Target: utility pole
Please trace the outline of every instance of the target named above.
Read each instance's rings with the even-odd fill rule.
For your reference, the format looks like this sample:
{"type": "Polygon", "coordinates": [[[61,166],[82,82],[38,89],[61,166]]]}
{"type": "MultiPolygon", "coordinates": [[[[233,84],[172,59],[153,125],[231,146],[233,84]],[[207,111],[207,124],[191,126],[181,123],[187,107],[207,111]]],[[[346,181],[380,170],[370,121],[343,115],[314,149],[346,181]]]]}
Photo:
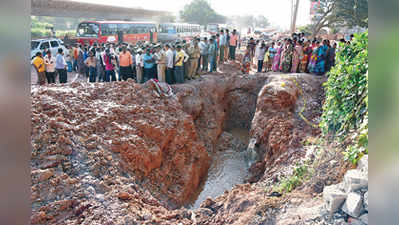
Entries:
{"type": "Polygon", "coordinates": [[[299,2],[300,0],[292,0],[292,11],[291,9],[292,14],[290,15],[292,15],[291,20],[291,32],[294,33],[296,29],[296,23],[298,10],[299,6],[299,2]],[[294,1],[295,1],[295,5],[294,6],[294,1]]]}

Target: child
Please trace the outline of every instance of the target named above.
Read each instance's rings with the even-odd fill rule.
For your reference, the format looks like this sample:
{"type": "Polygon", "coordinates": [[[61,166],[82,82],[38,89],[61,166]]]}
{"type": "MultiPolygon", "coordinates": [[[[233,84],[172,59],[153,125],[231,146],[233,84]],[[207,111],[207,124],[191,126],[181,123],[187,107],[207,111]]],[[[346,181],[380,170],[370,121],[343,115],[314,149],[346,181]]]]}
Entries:
{"type": "Polygon", "coordinates": [[[72,52],[71,48],[68,47],[67,51],[66,52],[66,58],[67,68],[67,72],[72,72],[72,61],[71,50],[72,52]]]}
{"type": "Polygon", "coordinates": [[[251,62],[250,47],[251,46],[247,46],[247,48],[244,56],[242,62],[241,66],[241,70],[243,73],[244,74],[249,74],[251,62]]]}

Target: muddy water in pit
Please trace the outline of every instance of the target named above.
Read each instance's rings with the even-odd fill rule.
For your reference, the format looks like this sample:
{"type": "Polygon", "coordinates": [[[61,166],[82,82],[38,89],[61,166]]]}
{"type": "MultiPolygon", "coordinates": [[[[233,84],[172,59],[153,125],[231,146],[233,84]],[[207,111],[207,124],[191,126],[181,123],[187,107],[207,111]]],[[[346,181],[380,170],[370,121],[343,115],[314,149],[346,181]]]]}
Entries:
{"type": "MultiPolygon", "coordinates": [[[[209,169],[207,178],[205,182],[199,191],[199,194],[197,198],[193,200],[191,204],[186,207],[193,209],[199,208],[200,204],[207,198],[210,197],[213,199],[223,194],[225,190],[230,190],[237,184],[241,184],[248,175],[248,169],[250,164],[248,155],[245,149],[230,149],[223,151],[218,151],[212,155],[212,163],[209,169]]],[[[248,143],[249,133],[247,129],[236,128],[229,130],[227,132],[231,133],[234,137],[240,139],[247,147],[248,143]]]]}

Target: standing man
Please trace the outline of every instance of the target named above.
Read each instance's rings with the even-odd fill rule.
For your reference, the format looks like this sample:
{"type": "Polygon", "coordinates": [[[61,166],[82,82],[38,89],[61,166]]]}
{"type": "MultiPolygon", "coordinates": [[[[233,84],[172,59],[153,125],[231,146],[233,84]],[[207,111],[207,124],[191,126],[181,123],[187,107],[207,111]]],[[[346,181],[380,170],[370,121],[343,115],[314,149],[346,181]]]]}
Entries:
{"type": "Polygon", "coordinates": [[[96,72],[96,66],[97,62],[96,61],[96,57],[95,57],[93,52],[91,51],[89,52],[89,56],[85,61],[85,63],[88,68],[89,72],[89,82],[94,83],[96,80],[97,73],[96,72]]]}
{"type": "Polygon", "coordinates": [[[219,35],[218,33],[213,37],[214,39],[215,46],[216,50],[215,48],[216,52],[215,50],[216,57],[215,55],[215,61],[213,71],[217,71],[218,60],[219,46],[219,35]]]}
{"type": "Polygon", "coordinates": [[[73,53],[72,55],[73,57],[73,71],[78,72],[78,60],[79,50],[79,46],[77,43],[74,48],[73,46],[73,51],[72,49],[73,53]]]}
{"type": "Polygon", "coordinates": [[[154,63],[155,61],[153,56],[150,52],[150,49],[148,48],[147,47],[145,55],[143,56],[144,66],[144,83],[152,78],[153,78],[153,74],[154,63]]]}
{"type": "Polygon", "coordinates": [[[237,34],[235,29],[234,29],[232,34],[230,38],[230,50],[229,48],[230,54],[230,58],[231,60],[235,60],[235,52],[238,41],[238,34],[237,34]]]}
{"type": "Polygon", "coordinates": [[[156,51],[155,55],[157,67],[158,73],[157,72],[159,82],[166,82],[165,72],[166,62],[166,56],[165,51],[160,47],[162,46],[158,45],[156,47],[156,51]]]}
{"type": "Polygon", "coordinates": [[[174,72],[173,74],[174,62],[174,54],[172,50],[171,49],[169,44],[167,44],[165,45],[166,55],[166,78],[165,78],[167,83],[169,84],[173,84],[174,83],[173,80],[174,72]]]}
{"type": "Polygon", "coordinates": [[[198,66],[198,60],[200,56],[200,50],[198,46],[198,43],[196,39],[194,39],[189,49],[189,62],[190,66],[189,67],[189,79],[194,79],[194,78],[196,74],[196,70],[198,66]]]}
{"type": "Polygon", "coordinates": [[[207,42],[207,38],[205,36],[202,41],[201,41],[199,45],[200,51],[200,56],[202,60],[202,70],[200,71],[207,71],[208,69],[208,56],[209,46],[207,42]]]}
{"type": "Polygon", "coordinates": [[[185,56],[181,48],[182,48],[179,44],[177,47],[176,56],[175,65],[174,63],[175,69],[175,79],[176,83],[184,83],[184,71],[183,64],[185,56]]]}
{"type": "Polygon", "coordinates": [[[226,62],[229,56],[229,50],[230,36],[229,31],[230,30],[226,29],[225,38],[225,50],[224,54],[225,60],[226,62]]]}
{"type": "Polygon", "coordinates": [[[48,84],[53,83],[55,83],[55,75],[56,77],[55,68],[55,57],[52,56],[50,50],[48,50],[47,54],[44,58],[44,60],[46,71],[45,73],[47,78],[48,84]]]}
{"type": "Polygon", "coordinates": [[[187,59],[186,61],[186,57],[183,63],[184,69],[184,77],[185,79],[189,79],[189,70],[190,62],[187,60],[191,57],[188,52],[189,52],[189,43],[186,43],[186,40],[183,40],[182,52],[186,55],[187,59]]]}
{"type": "Polygon", "coordinates": [[[98,76],[98,81],[104,81],[104,66],[102,58],[103,58],[102,55],[101,48],[97,48],[96,51],[96,72],[98,76]]]}
{"type": "Polygon", "coordinates": [[[122,48],[122,50],[119,55],[119,59],[120,73],[121,78],[125,81],[129,78],[133,77],[132,76],[132,74],[131,67],[133,62],[132,61],[132,56],[130,52],[128,50],[127,52],[127,47],[124,45],[122,48]]]}
{"type": "Polygon", "coordinates": [[[222,29],[220,32],[219,42],[220,50],[219,62],[222,63],[224,63],[225,59],[224,60],[224,55],[226,42],[226,38],[224,34],[224,30],[222,29]]]}
{"type": "Polygon", "coordinates": [[[259,47],[258,46],[257,56],[258,64],[258,68],[257,72],[262,72],[264,58],[266,53],[266,46],[264,42],[263,41],[259,47]]]}
{"type": "Polygon", "coordinates": [[[43,58],[41,52],[37,52],[35,57],[32,61],[32,65],[33,65],[37,73],[38,77],[38,84],[40,85],[44,85],[45,83],[45,66],[43,58]]]}
{"type": "Polygon", "coordinates": [[[209,57],[208,55],[210,62],[210,71],[208,72],[213,72],[214,68],[215,68],[216,58],[216,44],[214,39],[213,36],[210,40],[209,48],[208,53],[209,57]]]}
{"type": "Polygon", "coordinates": [[[136,61],[136,69],[137,79],[137,83],[142,83],[143,81],[143,68],[144,64],[142,54],[142,50],[141,48],[137,50],[136,61]]]}
{"type": "Polygon", "coordinates": [[[64,57],[63,53],[63,49],[61,48],[59,48],[58,51],[58,53],[56,57],[56,62],[55,67],[59,76],[59,82],[62,83],[67,83],[67,74],[66,67],[67,69],[67,64],[64,57]]]}

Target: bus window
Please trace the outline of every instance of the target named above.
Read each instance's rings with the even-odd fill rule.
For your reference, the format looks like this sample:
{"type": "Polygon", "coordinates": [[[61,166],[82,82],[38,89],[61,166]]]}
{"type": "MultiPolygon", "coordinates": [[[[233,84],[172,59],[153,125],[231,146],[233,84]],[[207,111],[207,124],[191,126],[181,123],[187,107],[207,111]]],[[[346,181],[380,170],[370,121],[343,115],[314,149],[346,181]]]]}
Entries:
{"type": "Polygon", "coordinates": [[[99,28],[98,24],[92,23],[82,23],[78,25],[77,36],[82,37],[97,37],[99,32],[99,28]]]}
{"type": "Polygon", "coordinates": [[[121,31],[126,34],[127,33],[129,33],[129,29],[131,24],[118,24],[118,31],[121,31]]]}
{"type": "Polygon", "coordinates": [[[112,35],[116,34],[118,29],[117,28],[117,24],[103,24],[101,25],[102,35],[112,35]]]}

